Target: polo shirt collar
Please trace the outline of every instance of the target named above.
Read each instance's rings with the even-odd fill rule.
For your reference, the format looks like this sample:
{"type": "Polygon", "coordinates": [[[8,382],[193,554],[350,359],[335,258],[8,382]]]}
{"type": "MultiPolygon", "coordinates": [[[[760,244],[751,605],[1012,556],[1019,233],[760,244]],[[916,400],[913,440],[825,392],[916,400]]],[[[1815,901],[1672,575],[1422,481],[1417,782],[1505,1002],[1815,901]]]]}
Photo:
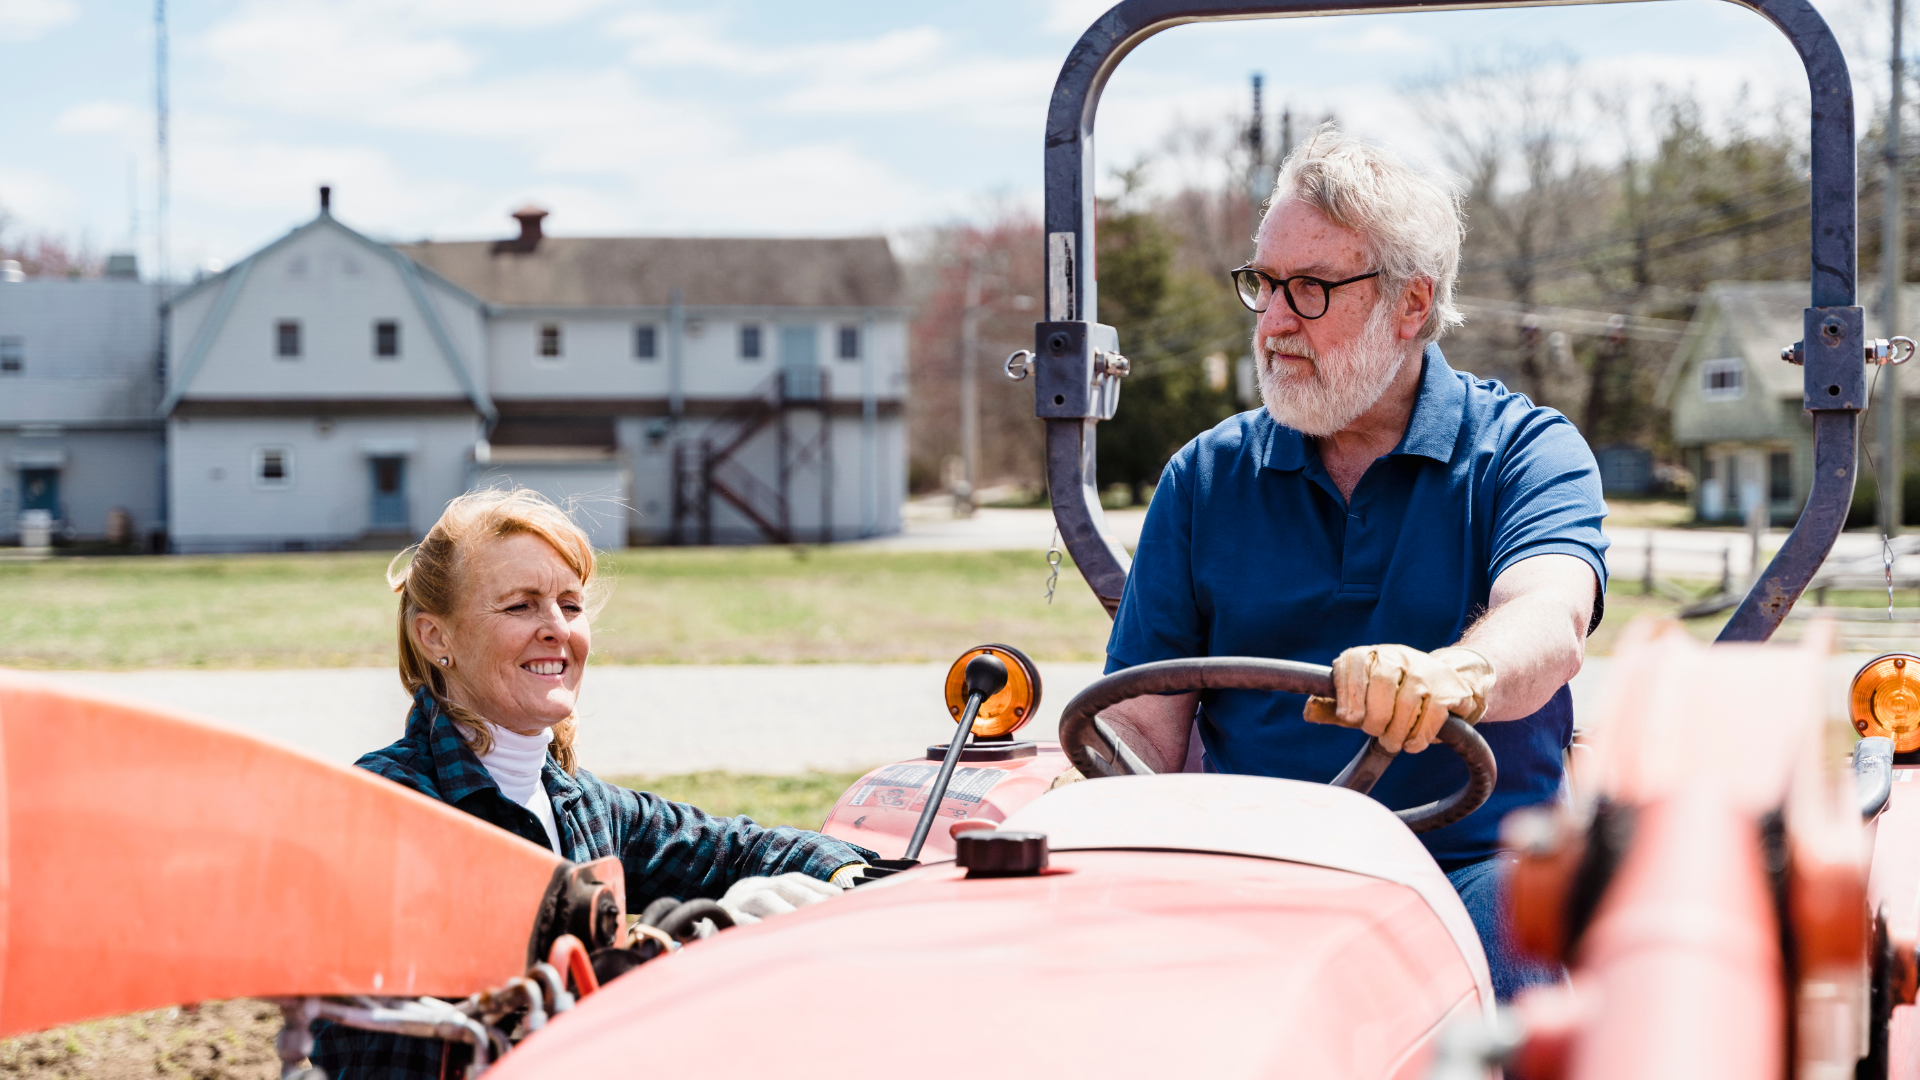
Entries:
{"type": "MultiPolygon", "coordinates": [[[[1437,344],[1428,345],[1422,356],[1424,369],[1419,390],[1405,433],[1391,455],[1408,454],[1427,457],[1445,463],[1451,461],[1460,435],[1466,400],[1466,389],[1445,360],[1437,344]]],[[[1262,408],[1259,421],[1265,430],[1264,467],[1280,471],[1300,471],[1318,456],[1308,437],[1296,430],[1279,424],[1262,408]]]]}

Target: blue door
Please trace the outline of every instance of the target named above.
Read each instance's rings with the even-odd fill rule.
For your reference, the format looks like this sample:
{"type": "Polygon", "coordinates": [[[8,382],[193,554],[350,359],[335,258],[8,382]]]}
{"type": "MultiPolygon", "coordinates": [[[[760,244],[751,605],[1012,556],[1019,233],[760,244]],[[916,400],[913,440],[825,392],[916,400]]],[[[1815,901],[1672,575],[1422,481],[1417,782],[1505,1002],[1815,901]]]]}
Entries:
{"type": "Polygon", "coordinates": [[[57,469],[32,468],[20,470],[21,497],[19,507],[20,511],[41,510],[47,511],[56,521],[60,519],[59,484],[59,473],[57,469]]]}
{"type": "Polygon", "coordinates": [[[409,527],[409,510],[405,484],[406,462],[405,457],[376,457],[371,459],[372,491],[371,528],[382,531],[407,531],[409,527]]]}
{"type": "Polygon", "coordinates": [[[822,393],[817,344],[817,326],[809,325],[782,325],[780,340],[780,359],[784,381],[784,391],[787,398],[797,400],[818,400],[822,393]]]}

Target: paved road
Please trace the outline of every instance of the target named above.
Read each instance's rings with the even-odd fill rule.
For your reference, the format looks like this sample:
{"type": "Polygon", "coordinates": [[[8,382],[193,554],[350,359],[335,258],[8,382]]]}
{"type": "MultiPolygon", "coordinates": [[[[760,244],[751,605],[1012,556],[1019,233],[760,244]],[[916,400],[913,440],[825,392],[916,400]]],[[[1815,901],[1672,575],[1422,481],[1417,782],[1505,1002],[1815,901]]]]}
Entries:
{"type": "MultiPolygon", "coordinates": [[[[668,774],[709,769],[792,774],[813,768],[856,769],[905,758],[953,734],[941,696],[946,664],[902,665],[783,665],[594,667],[588,672],[581,703],[580,757],[586,767],[603,774],[668,774]]],[[[328,760],[345,763],[400,736],[409,702],[393,671],[384,668],[280,671],[155,671],[54,673],[46,677],[185,710],[298,747],[328,760]]],[[[1095,663],[1042,663],[1044,694],[1032,731],[1052,733],[1065,702],[1100,673],[1095,663]]]]}
{"type": "MultiPolygon", "coordinates": [[[[581,761],[590,769],[607,775],[666,774],[712,769],[781,774],[816,768],[853,770],[904,758],[952,734],[940,696],[945,664],[598,667],[590,670],[582,700],[581,761]]],[[[408,702],[393,672],[383,669],[342,670],[65,672],[46,677],[190,711],[345,764],[399,736],[408,702]]],[[[1030,732],[1051,738],[1064,703],[1100,673],[1094,663],[1043,663],[1044,704],[1030,732]]],[[[1574,683],[1576,715],[1590,722],[1597,718],[1611,662],[1594,657],[1574,683]]],[[[1845,684],[1866,657],[1845,654],[1832,659],[1830,707],[1843,716],[1845,684]]]]}

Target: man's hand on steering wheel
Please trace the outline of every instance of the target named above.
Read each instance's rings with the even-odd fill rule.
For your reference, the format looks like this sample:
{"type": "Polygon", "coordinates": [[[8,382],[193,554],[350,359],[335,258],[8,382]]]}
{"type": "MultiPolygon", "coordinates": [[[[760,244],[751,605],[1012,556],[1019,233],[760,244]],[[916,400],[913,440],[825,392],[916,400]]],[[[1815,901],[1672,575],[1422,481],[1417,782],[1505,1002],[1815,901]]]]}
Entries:
{"type": "Polygon", "coordinates": [[[1427,653],[1403,645],[1383,644],[1345,649],[1331,665],[1336,698],[1310,697],[1303,715],[1309,721],[1359,728],[1377,739],[1382,749],[1392,753],[1419,753],[1432,744],[1450,712],[1475,724],[1484,714],[1495,677],[1488,660],[1473,650],[1450,646],[1427,653]]]}

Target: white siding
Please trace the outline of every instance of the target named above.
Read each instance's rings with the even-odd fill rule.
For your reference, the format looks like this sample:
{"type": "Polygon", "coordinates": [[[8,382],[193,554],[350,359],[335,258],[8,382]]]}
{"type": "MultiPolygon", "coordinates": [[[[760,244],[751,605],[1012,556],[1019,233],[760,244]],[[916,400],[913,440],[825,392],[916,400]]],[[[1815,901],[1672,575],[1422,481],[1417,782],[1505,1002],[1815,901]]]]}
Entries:
{"type": "MultiPolygon", "coordinates": [[[[248,398],[345,399],[426,397],[444,399],[467,396],[441,352],[399,272],[386,256],[338,228],[317,226],[255,256],[240,293],[198,368],[178,375],[192,378],[185,395],[193,399],[248,398]],[[395,359],[374,356],[374,323],[390,319],[400,323],[401,352],[395,359]],[[276,324],[286,318],[300,323],[301,356],[290,359],[276,356],[276,324]]],[[[173,328],[173,354],[183,366],[192,362],[189,351],[205,315],[226,282],[214,282],[190,296],[173,328]]],[[[478,331],[450,329],[456,340],[478,338],[478,331]]]]}
{"type": "Polygon", "coordinates": [[[470,484],[473,488],[525,487],[538,492],[566,510],[571,518],[584,530],[595,549],[614,550],[628,546],[627,506],[630,502],[631,480],[625,467],[617,462],[516,462],[473,467],[470,484]]]}
{"type": "MultiPolygon", "coordinates": [[[[487,328],[491,393],[501,401],[609,398],[664,399],[670,391],[672,345],[666,308],[610,315],[597,312],[549,315],[516,311],[493,315],[487,328]],[[647,361],[634,358],[633,331],[640,322],[657,325],[657,358],[647,361]],[[554,322],[562,328],[563,354],[558,360],[538,355],[540,325],[554,322]]],[[[873,354],[875,395],[882,400],[900,400],[906,389],[907,323],[897,315],[875,320],[868,334],[862,313],[833,311],[769,312],[762,316],[737,313],[716,314],[691,308],[682,342],[683,394],[693,400],[742,398],[763,387],[780,367],[780,327],[803,324],[814,328],[820,365],[830,374],[830,393],[838,400],[858,400],[862,395],[862,361],[837,359],[837,329],[844,323],[863,327],[863,348],[873,354]],[[763,326],[762,356],[747,360],[739,355],[740,329],[749,322],[763,326]]]]}
{"type": "Polygon", "coordinates": [[[512,314],[493,317],[487,330],[492,392],[499,399],[665,398],[670,390],[664,313],[659,319],[555,316],[542,318],[512,314]],[[633,357],[633,327],[640,321],[656,321],[660,326],[656,359],[642,361],[633,357]],[[541,357],[538,352],[539,327],[547,323],[557,323],[562,329],[562,355],[557,358],[541,357]]]}
{"type": "Polygon", "coordinates": [[[159,398],[158,363],[158,287],[133,280],[38,280],[0,284],[0,338],[19,339],[24,368],[17,374],[0,374],[0,426],[21,423],[111,424],[152,423],[159,398]]]}
{"type": "Polygon", "coordinates": [[[143,537],[166,524],[159,519],[165,437],[157,424],[147,429],[109,430],[66,430],[57,435],[20,435],[16,431],[0,430],[0,516],[0,536],[16,541],[22,467],[39,468],[58,461],[59,525],[80,540],[104,538],[108,511],[120,507],[130,512],[135,536],[143,537]]]}
{"type": "MultiPolygon", "coordinates": [[[[661,423],[658,419],[634,418],[620,421],[618,433],[621,452],[631,466],[632,486],[630,528],[643,543],[662,543],[670,539],[672,526],[673,436],[657,441],[646,438],[649,429],[661,423]]],[[[866,536],[862,484],[864,476],[862,422],[858,416],[836,416],[833,421],[832,537],[838,541],[866,536]]],[[[872,472],[872,536],[898,533],[906,491],[906,444],[904,420],[896,413],[876,420],[872,472]]],[[[817,463],[797,468],[790,484],[790,519],[799,542],[817,541],[821,522],[820,472],[817,463]]],[[[713,502],[713,529],[716,542],[765,542],[765,536],[744,516],[717,495],[713,502]]],[[[771,487],[775,482],[776,437],[771,425],[740,450],[734,459],[771,487]]],[[[794,447],[818,434],[819,414],[796,409],[789,420],[794,447]]],[[[678,435],[697,442],[709,420],[684,422],[678,435]]],[[[697,537],[697,523],[690,518],[685,527],[689,541],[697,537]]]]}
{"type": "Polygon", "coordinates": [[[479,420],[470,416],[341,417],[326,424],[312,418],[262,419],[175,419],[169,423],[169,477],[173,544],[180,551],[260,550],[284,547],[290,542],[319,547],[347,544],[369,531],[372,505],[372,456],[405,456],[410,530],[417,537],[435,521],[447,502],[465,490],[472,447],[482,434],[479,420]],[[252,476],[256,453],[271,446],[291,453],[292,478],[284,487],[261,487],[252,476]]]}

